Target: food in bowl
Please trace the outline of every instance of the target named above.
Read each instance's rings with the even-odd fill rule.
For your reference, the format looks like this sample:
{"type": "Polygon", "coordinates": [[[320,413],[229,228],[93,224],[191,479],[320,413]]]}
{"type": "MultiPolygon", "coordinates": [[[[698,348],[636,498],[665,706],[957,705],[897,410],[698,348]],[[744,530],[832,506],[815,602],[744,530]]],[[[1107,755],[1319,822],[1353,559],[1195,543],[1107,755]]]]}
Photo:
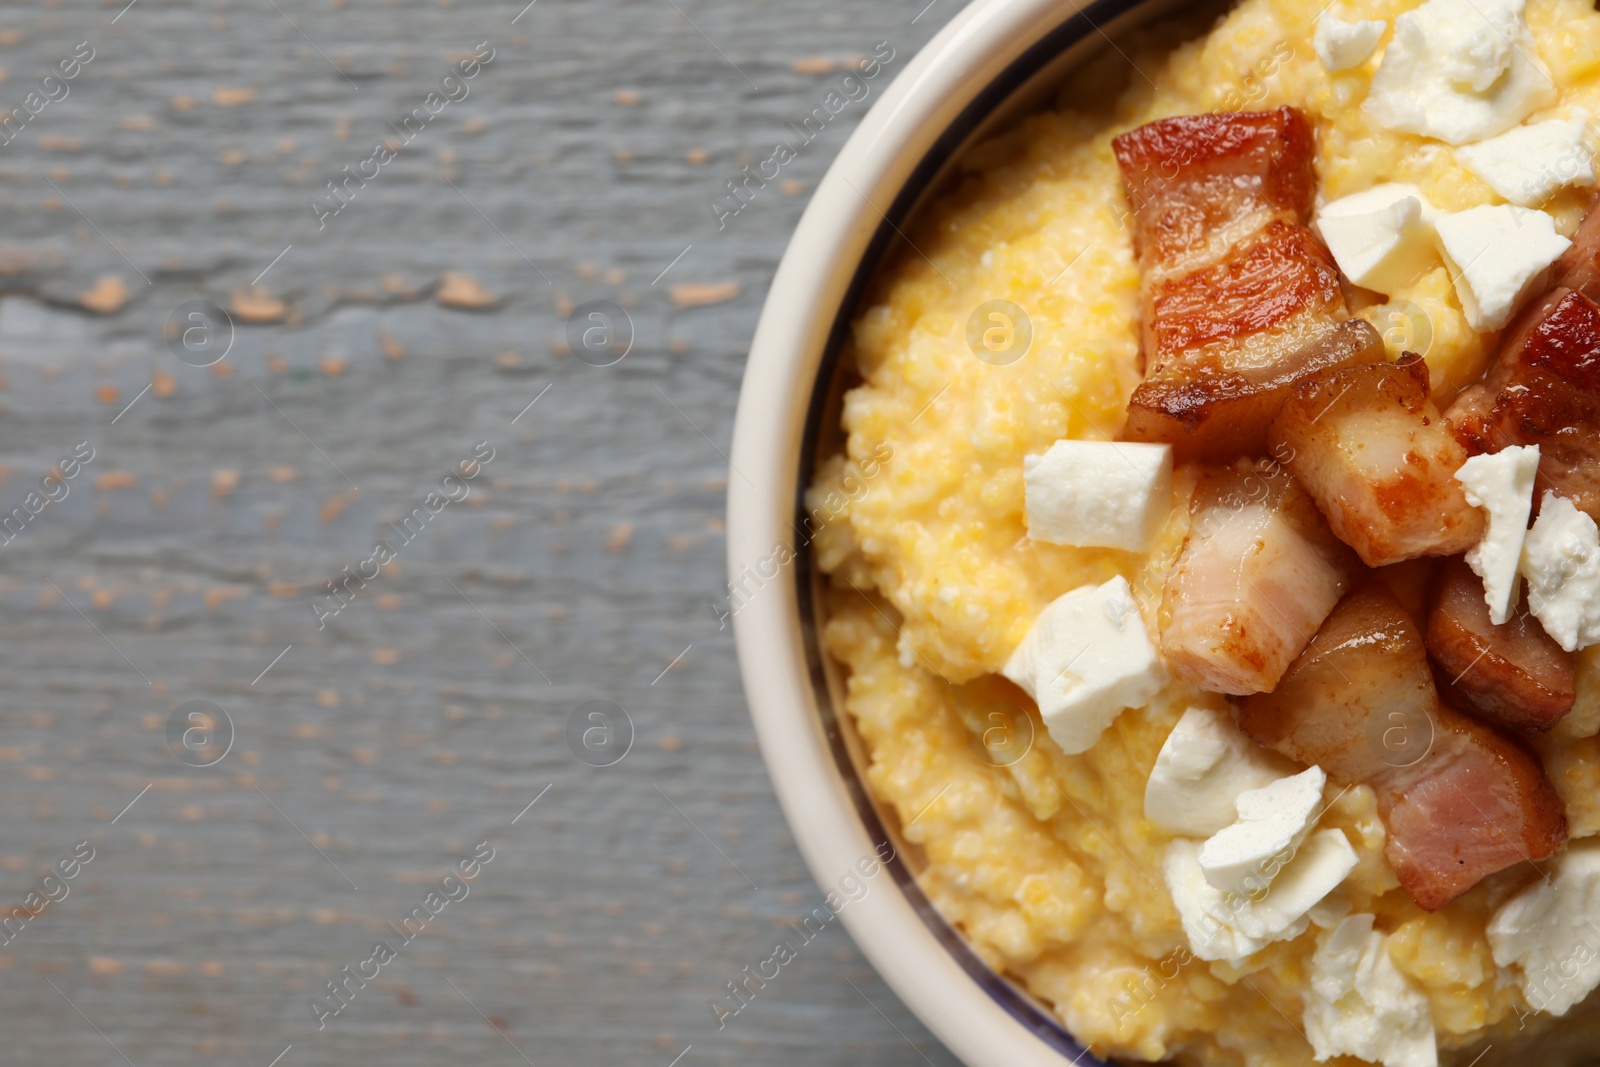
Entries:
{"type": "Polygon", "coordinates": [[[1070,98],[967,152],[958,186],[920,211],[864,298],[847,341],[846,449],[820,463],[806,501],[822,583],[823,646],[845,676],[845,706],[867,753],[868,784],[921,853],[920,886],[988,964],[1020,981],[1099,1057],[1268,1066],[1345,1058],[1397,1067],[1590,1058],[1600,1019],[1600,651],[1600,228],[1587,115],[1600,112],[1600,14],[1576,0],[1242,1],[1199,40],[1130,52],[1131,80],[1113,103],[1070,98]]]}

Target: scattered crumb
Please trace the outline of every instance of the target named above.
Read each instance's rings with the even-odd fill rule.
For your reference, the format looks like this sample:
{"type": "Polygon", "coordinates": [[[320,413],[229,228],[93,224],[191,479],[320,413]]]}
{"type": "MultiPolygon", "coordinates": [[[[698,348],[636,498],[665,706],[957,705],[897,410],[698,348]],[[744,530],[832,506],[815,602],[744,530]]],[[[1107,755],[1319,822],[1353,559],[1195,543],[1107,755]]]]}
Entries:
{"type": "Polygon", "coordinates": [[[253,102],[259,97],[258,89],[246,87],[220,87],[213,91],[211,99],[214,105],[220,107],[231,107],[253,102]]]}
{"type": "Polygon", "coordinates": [[[288,465],[279,465],[271,468],[268,473],[270,480],[277,483],[286,483],[294,480],[297,474],[296,468],[288,465]]]}
{"type": "Polygon", "coordinates": [[[399,657],[399,650],[394,648],[374,648],[371,653],[371,659],[373,663],[381,665],[392,665],[398,663],[399,657]]]}
{"type": "Polygon", "coordinates": [[[671,286],[669,290],[669,296],[673,303],[681,307],[695,307],[722,303],[737,297],[742,288],[736,280],[716,283],[687,283],[671,286]]]}
{"type": "Polygon", "coordinates": [[[288,309],[285,301],[272,296],[264,286],[257,285],[248,290],[241,288],[233,290],[229,309],[235,317],[247,323],[272,323],[281,321],[286,317],[288,309]]]}
{"type": "Polygon", "coordinates": [[[641,102],[642,96],[637,90],[624,88],[617,91],[614,96],[615,103],[622,106],[636,106],[641,102]]]}
{"type": "Polygon", "coordinates": [[[87,143],[85,138],[73,136],[57,135],[41,135],[38,139],[39,146],[48,151],[76,152],[81,151],[86,147],[87,143]]]}
{"type": "Polygon", "coordinates": [[[520,353],[515,351],[506,351],[499,354],[496,358],[497,365],[505,369],[513,369],[519,366],[522,362],[522,358],[520,353]]]}
{"type": "Polygon", "coordinates": [[[606,551],[612,553],[619,553],[626,549],[631,542],[634,533],[634,529],[631,523],[621,522],[613,526],[609,532],[605,544],[606,551]]]}
{"type": "Polygon", "coordinates": [[[168,398],[174,395],[177,389],[176,379],[163,367],[158,365],[152,375],[152,391],[157,398],[168,398]]]}
{"type": "Polygon", "coordinates": [[[228,149],[219,153],[219,162],[226,166],[239,166],[244,164],[247,158],[244,152],[238,149],[228,149]]]}
{"type": "Polygon", "coordinates": [[[835,60],[825,56],[811,56],[796,59],[791,62],[790,67],[793,72],[799,74],[813,75],[826,74],[836,70],[838,65],[835,60]]]}
{"type": "Polygon", "coordinates": [[[792,196],[802,195],[807,189],[807,185],[803,180],[795,179],[784,179],[780,184],[780,192],[785,195],[792,196]]]}
{"type": "Polygon", "coordinates": [[[289,155],[297,152],[297,143],[291,138],[284,137],[277,140],[275,147],[278,154],[289,155]]]}
{"type": "Polygon", "coordinates": [[[603,280],[610,285],[621,285],[625,280],[625,274],[620,268],[611,268],[606,270],[603,276],[603,280]]]}
{"type": "Polygon", "coordinates": [[[128,297],[128,290],[122,279],[114,274],[102,277],[89,289],[80,294],[78,300],[80,305],[90,311],[100,314],[112,314],[119,310],[126,304],[128,297]]]}
{"type": "Polygon", "coordinates": [[[116,975],[124,972],[125,966],[122,961],[110,957],[96,956],[89,959],[89,967],[91,974],[100,975],[116,975]]]}
{"type": "Polygon", "coordinates": [[[113,385],[107,383],[98,387],[96,391],[96,397],[99,402],[103,404],[110,405],[117,403],[120,398],[120,391],[113,385]]]}
{"type": "Polygon", "coordinates": [[[464,273],[451,271],[441,275],[435,298],[443,306],[463,309],[480,310],[492,307],[498,299],[472,277],[464,273]]]}
{"type": "Polygon", "coordinates": [[[659,742],[659,747],[662,751],[669,752],[675,752],[680,750],[682,746],[681,740],[676,735],[665,735],[659,742]]]}
{"type": "Polygon", "coordinates": [[[331,377],[343,376],[348,367],[347,359],[334,354],[328,354],[322,358],[320,366],[323,373],[331,377]]]}
{"type": "Polygon", "coordinates": [[[385,357],[391,360],[397,360],[403,357],[405,353],[405,346],[397,339],[386,332],[379,332],[378,341],[385,357]]]}
{"type": "Polygon", "coordinates": [[[710,159],[710,155],[709,151],[701,147],[693,147],[688,150],[685,156],[686,161],[693,165],[703,165],[710,159]]]}
{"type": "Polygon", "coordinates": [[[240,471],[233,469],[219,469],[213,472],[211,483],[211,489],[214,496],[219,497],[224,497],[232,493],[238,486],[240,482],[240,471]]]}
{"type": "Polygon", "coordinates": [[[151,132],[157,129],[157,123],[151,116],[143,115],[131,115],[122,119],[119,124],[120,128],[127,131],[140,132],[151,132]]]}
{"type": "Polygon", "coordinates": [[[416,294],[415,290],[402,276],[391,274],[385,276],[382,280],[381,285],[385,292],[407,299],[414,298],[416,294]]]}
{"type": "Polygon", "coordinates": [[[184,111],[192,110],[196,105],[195,99],[191,96],[185,94],[181,94],[172,98],[170,103],[175,110],[184,111]]]}

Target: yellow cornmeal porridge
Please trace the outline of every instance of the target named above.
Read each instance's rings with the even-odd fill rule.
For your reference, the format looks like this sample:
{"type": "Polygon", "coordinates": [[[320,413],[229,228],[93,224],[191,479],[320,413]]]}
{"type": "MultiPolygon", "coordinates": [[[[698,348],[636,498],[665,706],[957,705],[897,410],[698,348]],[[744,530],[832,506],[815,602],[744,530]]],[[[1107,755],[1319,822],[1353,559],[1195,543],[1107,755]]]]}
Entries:
{"type": "MultiPolygon", "coordinates": [[[[818,562],[833,578],[824,602],[826,650],[848,669],[848,707],[871,754],[870,784],[927,856],[922,887],[992,967],[1017,977],[1099,1055],[1212,1064],[1286,1065],[1314,1062],[1299,1021],[1316,931],[1266,947],[1243,972],[1192,958],[1160,871],[1170,835],[1144,819],[1143,789],[1162,743],[1186,706],[1226,704],[1175,681],[1148,708],[1125,711],[1087,754],[1064,757],[1036,720],[1032,750],[1008,768],[984,760],[971,742],[986,726],[983,707],[998,698],[1033,710],[1031,702],[995,675],[1043,607],[1066,591],[1122,574],[1132,582],[1149,625],[1160,600],[1160,576],[1184,539],[1188,480],[1179,475],[1173,515],[1149,557],[1036,543],[1025,537],[1022,461],[1061,438],[1115,436],[1139,374],[1135,315],[1139,282],[1112,135],[1165,115],[1297,105],[1318,127],[1319,196],[1328,201],[1385,182],[1411,182],[1447,212],[1501,201],[1440,143],[1379,128],[1359,109],[1378,59],[1330,76],[1309,43],[1323,0],[1244,0],[1205,37],[1168,52],[1131,53],[1139,70],[1110,115],[1041,114],[967,155],[963,183],[908,231],[915,248],[886,272],[854,327],[851,354],[863,380],[843,404],[849,454],[826,462],[806,506],[839,517],[819,531],[818,562]],[[968,316],[992,299],[1024,308],[1034,337],[1024,359],[1002,367],[977,359],[967,343],[968,316]]],[[[1513,984],[1498,979],[1484,928],[1496,906],[1535,877],[1526,865],[1494,877],[1433,915],[1413,904],[1381,855],[1385,833],[1368,786],[1343,793],[1324,817],[1356,846],[1361,863],[1336,895],[1379,918],[1396,965],[1429,995],[1443,1063],[1467,1064],[1492,1041],[1482,1066],[1521,1058],[1560,1063],[1600,1043],[1593,999],[1559,1020],[1529,1012],[1513,984]]],[[[1395,349],[1425,347],[1439,406],[1481,373],[1492,338],[1468,327],[1443,263],[1382,306],[1361,308],[1395,349]]],[[[1580,658],[1577,707],[1538,748],[1566,804],[1574,839],[1600,831],[1600,658],[1580,658]]],[[[1529,0],[1526,16],[1562,101],[1527,121],[1565,114],[1574,103],[1600,115],[1600,16],[1587,0],[1529,0]]],[[[1569,237],[1583,214],[1588,194],[1568,189],[1546,206],[1569,237]]],[[[1416,3],[1346,0],[1341,18],[1390,20],[1416,3]]]]}

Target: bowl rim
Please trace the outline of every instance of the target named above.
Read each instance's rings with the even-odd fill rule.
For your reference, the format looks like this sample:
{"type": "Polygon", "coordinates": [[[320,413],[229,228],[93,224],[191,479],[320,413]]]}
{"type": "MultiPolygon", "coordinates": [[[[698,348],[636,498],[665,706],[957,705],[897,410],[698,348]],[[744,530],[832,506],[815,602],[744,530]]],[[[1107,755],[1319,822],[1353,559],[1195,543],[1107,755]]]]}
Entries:
{"type": "MultiPolygon", "coordinates": [[[[827,890],[890,839],[862,793],[862,784],[840,766],[841,739],[819,697],[807,566],[786,566],[809,552],[795,537],[819,409],[856,296],[897,227],[943,166],[995,108],[1055,57],[1098,34],[1110,42],[1103,25],[1155,0],[976,0],[934,36],[890,84],[846,143],[805,210],[771,284],[750,351],[734,426],[728,496],[729,608],[747,701],[770,777],[799,849],[818,884],[827,890]],[[756,594],[735,608],[731,591],[754,577],[756,594]]],[[[837,911],[860,948],[896,993],[947,1047],[972,1067],[1059,1067],[1062,1062],[1098,1064],[1046,1008],[986,966],[926,900],[901,856],[887,862],[898,892],[868,892],[837,911]]]]}

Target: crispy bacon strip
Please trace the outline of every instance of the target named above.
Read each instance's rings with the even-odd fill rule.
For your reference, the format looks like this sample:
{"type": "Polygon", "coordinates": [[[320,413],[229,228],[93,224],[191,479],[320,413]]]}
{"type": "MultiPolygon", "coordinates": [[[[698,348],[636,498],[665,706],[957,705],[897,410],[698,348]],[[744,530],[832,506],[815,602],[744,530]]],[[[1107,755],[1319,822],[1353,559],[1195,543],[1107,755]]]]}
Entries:
{"type": "Polygon", "coordinates": [[[1335,534],[1356,550],[1367,566],[1378,567],[1425,555],[1450,555],[1466,551],[1481,539],[1484,523],[1482,512],[1468,504],[1455,474],[1468,455],[1429,397],[1429,371],[1419,355],[1407,353],[1399,362],[1358,365],[1322,371],[1298,383],[1268,430],[1272,454],[1285,464],[1315,500],[1335,534]]]}
{"type": "Polygon", "coordinates": [[[1465,390],[1447,414],[1463,444],[1472,452],[1495,452],[1510,445],[1540,445],[1538,498],[1548,489],[1571,500],[1580,509],[1600,521],[1600,305],[1582,292],[1558,287],[1522,314],[1511,328],[1482,385],[1465,390]]]}
{"type": "Polygon", "coordinates": [[[1161,648],[1175,674],[1211,691],[1234,694],[1270,691],[1347,589],[1357,565],[1349,550],[1337,541],[1305,492],[1281,467],[1241,463],[1237,466],[1204,474],[1191,501],[1191,530],[1166,586],[1162,607],[1161,648]]]}
{"type": "Polygon", "coordinates": [[[1382,357],[1382,344],[1373,331],[1356,328],[1334,339],[1334,327],[1347,316],[1337,268],[1320,240],[1305,226],[1315,192],[1313,131],[1300,111],[1288,107],[1269,112],[1183,116],[1156,121],[1115,138],[1113,143],[1134,212],[1134,243],[1143,273],[1143,323],[1146,378],[1131,397],[1125,438],[1172,443],[1180,460],[1223,461],[1262,450],[1267,425],[1292,383],[1319,369],[1382,357]]]}
{"type": "Polygon", "coordinates": [[[1550,857],[1567,839],[1563,806],[1535,757],[1510,736],[1439,702],[1420,632],[1383,583],[1373,580],[1347,596],[1327,619],[1317,636],[1272,693],[1249,697],[1238,705],[1239,726],[1256,741],[1302,763],[1317,763],[1339,783],[1367,782],[1375,791],[1388,834],[1385,852],[1400,881],[1420,907],[1435,911],[1496,871],[1550,857]]]}
{"type": "Polygon", "coordinates": [[[1548,730],[1571,710],[1575,702],[1575,655],[1564,650],[1524,608],[1503,626],[1492,624],[1481,581],[1463,561],[1457,558],[1446,563],[1438,577],[1427,625],[1426,645],[1445,682],[1452,683],[1454,694],[1467,709],[1490,723],[1517,730],[1540,732],[1548,730]]]}

